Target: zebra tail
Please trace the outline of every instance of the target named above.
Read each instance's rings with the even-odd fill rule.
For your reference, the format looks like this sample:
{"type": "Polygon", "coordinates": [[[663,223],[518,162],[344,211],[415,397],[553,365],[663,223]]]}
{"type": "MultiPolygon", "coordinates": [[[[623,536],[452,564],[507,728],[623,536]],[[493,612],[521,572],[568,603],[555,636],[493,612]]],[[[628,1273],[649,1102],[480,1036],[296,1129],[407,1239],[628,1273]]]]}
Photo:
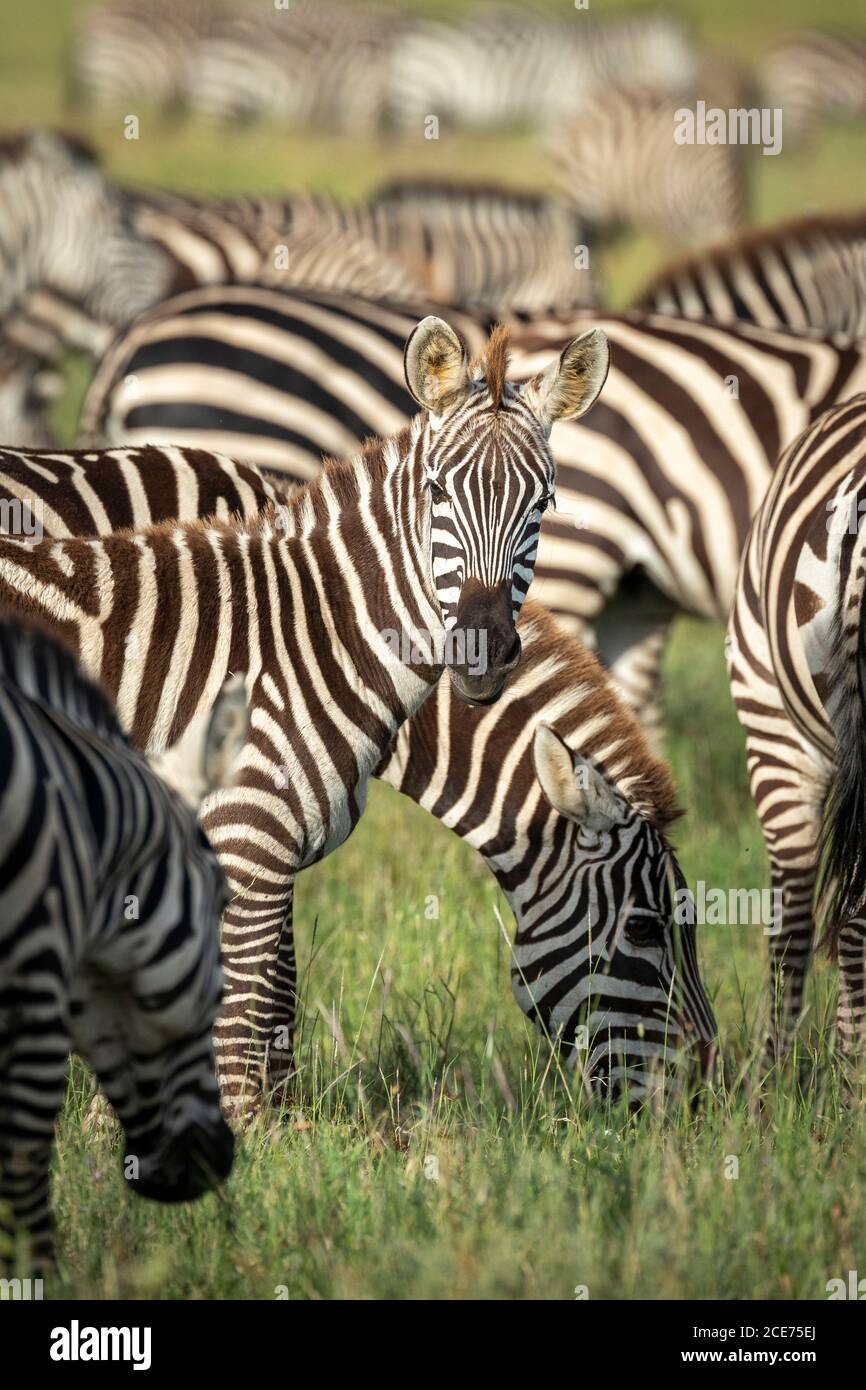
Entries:
{"type": "Polygon", "coordinates": [[[850,918],[862,915],[866,901],[866,604],[863,600],[864,547],[859,542],[851,564],[842,607],[837,619],[833,655],[829,668],[830,685],[837,714],[833,721],[836,738],[835,770],[825,799],[819,848],[818,900],[825,904],[821,944],[833,958],[838,954],[840,932],[850,918]],[[853,618],[854,601],[857,605],[856,622],[853,618]]]}

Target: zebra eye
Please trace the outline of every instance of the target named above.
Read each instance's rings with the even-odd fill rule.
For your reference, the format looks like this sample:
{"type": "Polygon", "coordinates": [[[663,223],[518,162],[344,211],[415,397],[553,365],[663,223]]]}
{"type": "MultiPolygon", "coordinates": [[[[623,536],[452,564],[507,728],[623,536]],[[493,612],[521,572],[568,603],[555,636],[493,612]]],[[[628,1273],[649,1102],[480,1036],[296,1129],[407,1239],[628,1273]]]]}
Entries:
{"type": "Polygon", "coordinates": [[[555,490],[552,489],[542,497],[539,503],[539,510],[543,513],[552,505],[555,511],[555,490]]]}
{"type": "Polygon", "coordinates": [[[628,920],[625,929],[625,936],[630,944],[640,947],[648,946],[657,942],[657,921],[653,918],[637,918],[628,920]]]}
{"type": "Polygon", "coordinates": [[[431,495],[433,501],[440,504],[449,502],[449,496],[445,488],[434,479],[428,479],[428,485],[431,495]]]}

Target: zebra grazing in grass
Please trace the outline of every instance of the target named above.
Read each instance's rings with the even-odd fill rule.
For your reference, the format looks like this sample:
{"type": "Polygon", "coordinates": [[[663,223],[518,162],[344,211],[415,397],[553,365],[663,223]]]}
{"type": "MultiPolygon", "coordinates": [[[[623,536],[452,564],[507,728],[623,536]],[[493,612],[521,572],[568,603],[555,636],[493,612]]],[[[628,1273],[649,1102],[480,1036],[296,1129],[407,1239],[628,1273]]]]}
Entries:
{"type": "Polygon", "coordinates": [[[535,313],[597,304],[599,287],[588,262],[585,230],[573,207],[547,195],[519,192],[499,185],[451,184],[432,181],[398,181],[376,192],[364,208],[369,224],[362,217],[360,224],[370,239],[406,268],[431,300],[491,314],[535,313]]]}
{"type": "Polygon", "coordinates": [[[866,743],[866,622],[863,512],[866,508],[866,394],[860,394],[822,414],[785,452],[748,537],[729,624],[728,659],[732,694],[745,732],[752,793],[760,819],[781,908],[777,934],[770,938],[772,983],[777,1006],[773,1040],[784,1047],[799,1017],[813,942],[813,910],[820,896],[826,941],[841,963],[838,1030],[840,1048],[848,1055],[861,1046],[866,1003],[863,948],[866,943],[866,802],[866,743]],[[818,876],[822,858],[825,892],[818,876]]]}
{"type": "Polygon", "coordinates": [[[725,323],[749,322],[765,327],[844,335],[852,340],[866,338],[866,212],[807,218],[772,227],[752,230],[735,239],[701,251],[657,274],[637,299],[635,307],[646,311],[710,319],[725,323]]]}
{"type": "MultiPolygon", "coordinates": [[[[80,674],[70,653],[46,634],[0,620],[0,1197],[5,1235],[29,1238],[31,1260],[39,1267],[53,1263],[49,1176],[54,1124],[65,1100],[68,1052],[74,1047],[91,1065],[125,1128],[124,1174],[135,1193],[169,1203],[194,1198],[227,1176],[232,1164],[233,1139],[220,1111],[212,1035],[222,991],[217,928],[227,896],[224,875],[196,820],[130,746],[104,693],[80,674]]],[[[217,698],[210,722],[198,728],[170,770],[180,791],[211,791],[229,779],[246,723],[242,692],[234,688],[217,698]]]]}
{"type": "MultiPolygon", "coordinates": [[[[618,316],[585,314],[533,319],[512,335],[514,379],[526,379],[546,367],[578,328],[598,325],[612,343],[613,366],[601,401],[585,420],[557,424],[551,440],[557,462],[557,509],[543,525],[533,593],[595,649],[649,730],[655,726],[659,670],[670,623],[678,610],[723,623],[731,603],[742,546],[781,450],[825,408],[866,387],[866,349],[747,325],[727,326],[632,311],[618,316]]],[[[309,477],[318,466],[323,418],[347,446],[410,417],[415,404],[399,386],[399,337],[411,323],[405,309],[330,298],[326,312],[312,309],[306,295],[270,292],[265,306],[259,292],[238,288],[220,311],[217,295],[208,305],[208,318],[179,299],[162,307],[118,342],[95,378],[82,415],[86,438],[109,444],[178,438],[186,444],[202,443],[295,477],[309,477]],[[330,361],[328,393],[319,395],[318,364],[330,361]]]]}
{"type": "Polygon", "coordinates": [[[783,109],[785,139],[793,143],[808,136],[821,119],[855,119],[866,114],[866,35],[815,30],[792,33],[781,38],[770,48],[763,60],[759,74],[762,104],[783,109]]]}
{"type": "MultiPolygon", "coordinates": [[[[512,977],[517,1001],[550,1038],[558,1038],[588,1088],[609,1094],[625,1089],[633,1100],[653,1091],[652,1074],[664,1055],[671,1066],[696,1043],[707,1067],[716,1028],[695,961],[693,930],[671,915],[670,881],[683,882],[664,832],[675,811],[668,771],[648,751],[635,721],[592,657],[539,606],[526,601],[519,626],[524,656],[496,706],[474,709],[453,700],[444,676],[429,700],[403,725],[376,774],[429,811],[481,853],[513,909],[517,925],[512,977]]],[[[229,461],[201,454],[191,487],[185,451],[144,449],[97,456],[0,454],[0,506],[26,498],[54,538],[91,535],[174,517],[185,522],[209,515],[217,497],[251,516],[274,501],[274,490],[252,470],[244,471],[244,487],[237,489],[229,461]]]]}
{"type": "Polygon", "coordinates": [[[636,225],[678,242],[696,241],[729,233],[742,222],[747,206],[746,162],[743,148],[733,144],[677,144],[674,139],[676,109],[688,109],[690,98],[614,89],[602,93],[590,106],[559,126],[550,138],[551,153],[557,167],[556,180],[562,196],[573,206],[593,236],[636,225]]]}
{"type": "Polygon", "coordinates": [[[459,24],[430,20],[406,27],[393,45],[390,109],[394,124],[421,133],[430,114],[453,126],[490,127],[516,124],[542,128],[579,110],[587,111],[612,83],[666,94],[692,79],[699,66],[693,43],[678,20],[662,13],[597,23],[576,11],[564,20],[508,4],[490,4],[473,9],[459,24]]]}
{"type": "Polygon", "coordinates": [[[431,317],[418,324],[405,349],[407,386],[422,409],[409,428],[388,442],[375,441],[350,463],[328,465],[320,478],[261,516],[245,521],[173,524],[86,541],[0,542],[0,600],[60,627],[76,645],[86,668],[104,681],[135,744],[155,753],[176,743],[192,718],[209,707],[227,672],[245,672],[250,699],[251,731],[234,786],[205,803],[202,822],[222,860],[234,896],[223,921],[228,1005],[217,1026],[218,1059],[227,1102],[245,1105],[265,1083],[287,1079],[296,977],[290,927],[294,876],[344,841],[363,810],[367,782],[399,726],[429,694],[445,665],[458,698],[483,703],[496,699],[521,653],[515,623],[532,575],[541,516],[553,492],[554,472],[547,436],[556,419],[589,409],[604,382],[608,362],[604,336],[592,330],[569,344],[552,368],[518,389],[506,381],[507,339],[501,331],[492,335],[482,362],[471,365],[463,343],[446,323],[431,317]]]}

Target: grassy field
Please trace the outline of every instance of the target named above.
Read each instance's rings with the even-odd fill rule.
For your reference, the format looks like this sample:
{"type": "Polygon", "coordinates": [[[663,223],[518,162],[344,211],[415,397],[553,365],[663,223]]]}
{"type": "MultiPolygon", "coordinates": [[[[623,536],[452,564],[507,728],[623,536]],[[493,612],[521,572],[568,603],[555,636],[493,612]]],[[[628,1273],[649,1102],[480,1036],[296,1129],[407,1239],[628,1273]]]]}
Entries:
{"type": "MultiPolygon", "coordinates": [[[[339,853],[301,878],[296,917],[305,984],[301,1097],[286,1125],[263,1123],[244,1138],[234,1174],[223,1195],[171,1212],[128,1199],[121,1187],[118,1143],[81,1127],[90,1082],[78,1068],[59,1134],[55,1189],[64,1275],[49,1292],[78,1296],[297,1298],[615,1298],[824,1298],[826,1281],[866,1267],[866,1148],[863,1107],[840,1105],[830,1055],[834,975],[822,962],[812,976],[799,1054],[780,1075],[762,1072],[765,942],[758,927],[704,927],[700,950],[732,1082],[697,1115],[626,1117],[585,1107],[511,999],[501,920],[510,926],[508,909],[477,857],[419,810],[385,789],[375,788],[366,820],[339,853]],[[440,920],[424,918],[425,898],[439,895],[440,920]]],[[[259,129],[225,136],[143,115],[141,141],[124,142],[119,120],[64,110],[60,73],[75,4],[46,0],[3,16],[0,79],[5,121],[63,123],[91,137],[119,178],[216,191],[312,186],[354,195],[391,173],[458,173],[543,184],[546,169],[528,135],[373,147],[259,129]]],[[[668,748],[687,815],[678,828],[678,846],[689,880],[741,888],[765,886],[767,868],[745,786],[741,741],[724,680],[720,631],[683,619],[666,662],[668,748]]],[[[805,153],[756,160],[755,219],[864,202],[865,132],[833,129],[805,153]]],[[[717,8],[692,0],[680,6],[714,43],[746,60],[778,26],[777,7],[736,0],[717,8]]],[[[612,302],[623,304],[667,249],[635,236],[604,259],[612,302]]],[[[785,23],[856,23],[860,5],[788,0],[785,23]]],[[[68,437],[80,370],[61,417],[68,437]]]]}

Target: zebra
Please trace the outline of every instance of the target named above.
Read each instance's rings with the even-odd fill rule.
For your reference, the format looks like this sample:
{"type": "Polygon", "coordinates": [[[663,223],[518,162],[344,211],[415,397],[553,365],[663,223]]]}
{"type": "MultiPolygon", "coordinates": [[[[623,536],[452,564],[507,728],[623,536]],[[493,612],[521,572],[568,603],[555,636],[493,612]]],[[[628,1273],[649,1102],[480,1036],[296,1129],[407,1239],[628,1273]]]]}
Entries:
{"type": "MultiPolygon", "coordinates": [[[[726,620],[745,538],[782,448],[824,408],[866,387],[866,348],[746,325],[726,325],[629,311],[619,315],[582,314],[536,318],[512,334],[512,376],[523,380],[545,368],[577,329],[600,326],[611,343],[614,363],[601,400],[584,420],[558,423],[551,438],[557,465],[557,510],[544,518],[532,592],[572,631],[594,648],[653,736],[658,737],[657,686],[667,633],[678,610],[722,623],[726,620]]],[[[397,427],[412,415],[415,404],[399,385],[399,339],[413,321],[395,306],[239,288],[219,307],[219,294],[201,296],[201,317],[195,297],[168,303],[120,340],[97,373],[82,412],[83,440],[113,445],[173,440],[220,449],[286,477],[313,477],[323,448],[322,418],[346,450],[377,429],[397,427]],[[321,394],[320,373],[326,373],[330,389],[321,394]]]]}
{"type": "Polygon", "coordinates": [[[70,46],[67,78],[68,94],[79,104],[89,103],[104,108],[117,108],[131,101],[146,100],[151,106],[178,111],[188,97],[188,67],[191,51],[213,26],[220,11],[208,0],[152,0],[145,11],[134,3],[114,3],[87,9],[75,25],[70,46]]]}
{"type": "Polygon", "coordinates": [[[605,336],[591,329],[568,345],[554,365],[519,388],[507,383],[508,343],[503,331],[492,334],[482,360],[472,363],[461,339],[445,321],[430,316],[415,327],[405,347],[405,383],[422,411],[398,437],[370,443],[351,463],[329,463],[320,478],[254,519],[170,524],[88,540],[0,540],[0,601],[59,627],[75,645],[86,670],[103,679],[135,744],[155,754],[177,742],[191,718],[207,709],[227,672],[246,673],[252,727],[234,785],[205,802],[202,818],[234,894],[224,919],[227,1003],[216,1032],[221,1080],[227,1105],[245,1114],[270,1083],[284,1084],[289,1073],[296,975],[290,930],[294,876],[343,842],[363,812],[368,780],[396,730],[430,692],[445,666],[458,699],[484,704],[497,699],[521,655],[516,623],[532,574],[541,516],[552,497],[556,477],[547,437],[556,419],[589,409],[603,385],[608,366],[605,336]]]}
{"type": "Polygon", "coordinates": [[[844,335],[850,340],[866,338],[866,212],[809,217],[749,232],[696,254],[658,272],[637,298],[634,307],[644,311],[711,319],[724,323],[751,322],[763,327],[844,335]]]}
{"type": "Polygon", "coordinates": [[[852,33],[812,30],[787,34],[778,39],[765,54],[759,70],[759,81],[762,104],[782,109],[786,139],[794,145],[808,136],[822,117],[849,119],[866,115],[866,37],[852,33]]]}
{"type": "MultiPolygon", "coordinates": [[[[34,1266],[51,1268],[54,1258],[49,1176],[54,1124],[65,1100],[68,1052],[73,1048],[91,1064],[125,1129],[124,1175],[134,1193],[167,1203],[192,1199],[224,1179],[232,1168],[233,1137],[220,1112],[211,1033],[223,990],[216,933],[227,894],[223,872],[194,815],[131,748],[103,691],[82,675],[68,649],[40,630],[3,618],[0,622],[0,760],[3,808],[0,859],[0,1200],[5,1236],[26,1238],[34,1266]]],[[[229,782],[246,724],[243,690],[222,691],[208,720],[169,769],[186,798],[229,782]]]]}
{"type": "Polygon", "coordinates": [[[787,1047],[799,1016],[813,945],[813,912],[818,905],[825,920],[825,940],[841,964],[837,1032],[841,1052],[848,1057],[860,1046],[866,1003],[863,971],[866,887],[864,864],[864,641],[864,542],[861,521],[866,502],[866,394],[861,393],[821,414],[785,450],[748,536],[729,621],[727,649],[731,691],[745,733],[750,782],[767,849],[779,909],[770,941],[771,981],[776,1009],[771,1040],[778,1050],[787,1047]],[[819,870],[822,860],[824,895],[819,870]]]}
{"type": "MultiPolygon", "coordinates": [[[[433,694],[400,729],[375,774],[426,809],[481,853],[513,910],[517,926],[511,973],[516,1001],[577,1069],[579,1081],[593,1093],[627,1092],[631,1102],[653,1094],[653,1066],[688,1063],[689,1043],[695,1043],[704,1072],[710,1067],[716,1026],[697,967],[693,929],[670,912],[670,882],[683,883],[666,831],[677,812],[669,772],[648,750],[638,725],[589,652],[538,605],[527,598],[519,622],[523,659],[495,706],[474,709],[452,699],[447,676],[440,679],[433,694]],[[576,793],[591,789],[617,819],[606,831],[586,826],[590,811],[576,793]],[[566,761],[566,747],[573,759],[573,779],[566,761]]],[[[184,451],[144,448],[99,455],[0,453],[0,507],[26,499],[52,538],[95,535],[173,518],[185,522],[210,515],[215,499],[251,517],[281,497],[262,475],[206,453],[197,458],[193,485],[184,451]]]]}
{"type": "Polygon", "coordinates": [[[5,210],[0,248],[0,316],[4,317],[32,289],[43,287],[74,298],[93,318],[112,324],[124,324],[170,291],[173,273],[163,253],[135,233],[123,198],[106,183],[89,148],[73,137],[45,131],[32,131],[0,142],[0,202],[5,210]]]}
{"type": "Polygon", "coordinates": [[[459,127],[489,127],[520,124],[543,128],[577,111],[588,111],[610,85],[667,93],[692,79],[698,69],[697,49],[678,19],[659,13],[598,24],[575,12],[566,21],[507,4],[479,6],[458,23],[430,20],[405,28],[391,47],[390,109],[392,123],[420,134],[432,114],[440,122],[459,127]]]}
{"type": "Polygon", "coordinates": [[[377,190],[363,207],[368,237],[411,272],[426,296],[438,303],[501,316],[528,314],[598,304],[598,282],[590,263],[586,232],[575,210],[562,201],[544,194],[522,192],[499,185],[434,181],[399,180],[377,190]]]}
{"type": "Polygon", "coordinates": [[[686,91],[678,101],[670,96],[612,88],[601,93],[589,106],[555,128],[549,139],[558,189],[583,220],[590,235],[607,235],[634,224],[676,241],[696,241],[729,233],[742,222],[747,206],[746,152],[737,144],[675,143],[676,109],[687,109],[692,96],[686,91]]]}

